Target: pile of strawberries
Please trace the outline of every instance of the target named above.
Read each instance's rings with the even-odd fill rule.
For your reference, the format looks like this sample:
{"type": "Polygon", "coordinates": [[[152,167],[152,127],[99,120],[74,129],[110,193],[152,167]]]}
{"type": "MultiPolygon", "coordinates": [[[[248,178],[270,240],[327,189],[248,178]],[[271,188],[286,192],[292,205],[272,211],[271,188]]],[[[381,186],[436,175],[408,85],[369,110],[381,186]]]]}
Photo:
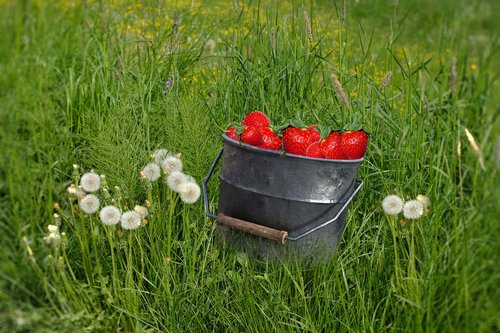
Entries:
{"type": "Polygon", "coordinates": [[[299,127],[289,126],[283,131],[281,136],[273,131],[269,119],[263,112],[257,110],[247,114],[244,118],[240,127],[229,127],[225,133],[229,138],[263,149],[272,150],[280,150],[284,149],[285,153],[317,158],[322,158],[336,160],[346,160],[359,159],[363,157],[366,151],[368,144],[368,136],[366,132],[362,130],[350,131],[343,132],[333,131],[326,137],[322,139],[316,125],[311,125],[307,127],[299,127]]]}

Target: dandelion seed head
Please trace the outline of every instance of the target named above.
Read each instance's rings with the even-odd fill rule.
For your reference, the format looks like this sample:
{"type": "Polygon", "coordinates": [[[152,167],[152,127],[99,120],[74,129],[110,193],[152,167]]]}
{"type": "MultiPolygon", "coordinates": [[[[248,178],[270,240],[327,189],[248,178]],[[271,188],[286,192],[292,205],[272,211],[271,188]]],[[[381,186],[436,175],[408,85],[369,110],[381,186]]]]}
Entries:
{"type": "Polygon", "coordinates": [[[394,195],[388,195],[383,199],[382,203],[382,207],[385,212],[389,215],[396,215],[400,213],[402,211],[404,203],[400,196],[394,195]]]}
{"type": "Polygon", "coordinates": [[[169,156],[171,156],[171,153],[166,149],[158,149],[160,150],[156,150],[152,156],[155,160],[156,163],[160,165],[164,159],[165,159],[169,156]]]}
{"type": "Polygon", "coordinates": [[[186,175],[179,171],[173,171],[167,178],[167,184],[171,190],[175,192],[179,192],[180,190],[181,185],[185,183],[187,178],[186,175]]]}
{"type": "Polygon", "coordinates": [[[79,205],[82,210],[87,214],[91,214],[95,212],[99,209],[100,203],[100,202],[97,196],[90,194],[88,194],[83,197],[80,201],[79,205]]]}
{"type": "Polygon", "coordinates": [[[127,230],[134,230],[140,227],[141,223],[141,218],[139,214],[137,212],[133,211],[126,211],[121,217],[121,225],[122,229],[127,230]]]}
{"type": "Polygon", "coordinates": [[[158,164],[154,163],[148,163],[144,168],[141,173],[145,178],[151,181],[156,181],[161,175],[161,170],[158,164]]]}
{"type": "Polygon", "coordinates": [[[421,217],[423,215],[424,211],[424,207],[423,205],[420,201],[416,200],[412,200],[405,202],[405,203],[403,207],[403,214],[404,218],[409,219],[417,219],[421,217]]]}
{"type": "Polygon", "coordinates": [[[81,186],[85,192],[96,192],[100,187],[100,183],[101,181],[100,176],[93,172],[89,172],[82,175],[81,180],[81,186]]]}
{"type": "Polygon", "coordinates": [[[183,164],[181,159],[174,156],[170,156],[163,160],[161,164],[164,174],[169,175],[175,172],[181,172],[182,170],[183,164]]]}
{"type": "Polygon", "coordinates": [[[105,206],[107,207],[102,208],[99,215],[102,223],[105,225],[109,226],[113,226],[119,223],[120,221],[121,216],[121,212],[119,208],[115,206],[111,205],[105,206]]]}
{"type": "Polygon", "coordinates": [[[196,183],[192,182],[186,182],[182,184],[181,184],[179,189],[180,197],[183,202],[187,204],[192,204],[196,202],[200,196],[201,191],[199,186],[196,183]]]}
{"type": "Polygon", "coordinates": [[[148,216],[148,209],[146,207],[139,205],[135,205],[134,210],[136,212],[142,217],[140,218],[144,218],[148,216]]]}

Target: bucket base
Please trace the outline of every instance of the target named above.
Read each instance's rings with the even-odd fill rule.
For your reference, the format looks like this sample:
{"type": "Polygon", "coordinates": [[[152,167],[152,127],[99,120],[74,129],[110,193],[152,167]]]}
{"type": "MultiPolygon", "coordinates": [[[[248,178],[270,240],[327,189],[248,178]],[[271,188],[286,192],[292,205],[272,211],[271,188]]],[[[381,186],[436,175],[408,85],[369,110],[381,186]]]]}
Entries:
{"type": "Polygon", "coordinates": [[[329,261],[335,256],[343,231],[347,214],[347,208],[339,217],[337,221],[326,226],[315,232],[294,241],[288,241],[284,244],[279,244],[273,241],[246,233],[234,230],[225,226],[217,225],[215,233],[215,240],[217,245],[224,246],[231,251],[237,251],[246,253],[249,257],[260,260],[272,262],[277,262],[298,263],[302,265],[315,265],[325,263],[329,261]]]}

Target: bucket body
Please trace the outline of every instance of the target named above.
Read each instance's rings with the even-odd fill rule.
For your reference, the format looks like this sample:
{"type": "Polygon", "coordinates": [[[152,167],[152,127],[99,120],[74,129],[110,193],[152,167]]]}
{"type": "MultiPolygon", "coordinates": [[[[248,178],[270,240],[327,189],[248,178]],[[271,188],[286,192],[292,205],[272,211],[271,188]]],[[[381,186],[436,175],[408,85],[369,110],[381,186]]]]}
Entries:
{"type": "Polygon", "coordinates": [[[262,259],[297,259],[302,261],[317,262],[330,259],[334,254],[340,240],[344,227],[348,209],[344,209],[335,221],[302,237],[303,234],[336,216],[346,204],[354,190],[359,166],[363,159],[340,161],[311,158],[294,155],[285,155],[281,152],[265,150],[241,143],[224,136],[224,151],[220,176],[219,201],[219,213],[275,229],[287,231],[289,239],[300,238],[281,244],[262,238],[230,229],[224,226],[217,225],[216,238],[231,247],[262,259]]]}

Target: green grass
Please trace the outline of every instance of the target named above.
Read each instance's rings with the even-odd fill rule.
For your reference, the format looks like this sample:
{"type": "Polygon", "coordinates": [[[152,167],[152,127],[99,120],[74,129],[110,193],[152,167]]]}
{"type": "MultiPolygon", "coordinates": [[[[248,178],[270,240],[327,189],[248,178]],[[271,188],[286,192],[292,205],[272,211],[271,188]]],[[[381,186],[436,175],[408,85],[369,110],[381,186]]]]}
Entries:
{"type": "MultiPolygon", "coordinates": [[[[72,7],[63,1],[49,3],[0,1],[0,326],[3,331],[98,331],[333,332],[398,331],[421,332],[492,332],[500,329],[498,252],[500,182],[493,148],[499,135],[498,5],[495,1],[381,2],[347,1],[346,21],[342,21],[342,2],[260,4],[179,1],[172,5],[146,0],[142,6],[86,2],[72,7]],[[193,205],[184,205],[164,185],[143,183],[138,174],[155,150],[164,147],[181,154],[185,170],[201,183],[222,143],[221,134],[229,122],[239,122],[244,114],[256,108],[265,111],[276,125],[297,114],[308,123],[319,122],[337,129],[358,117],[371,136],[367,155],[358,175],[366,183],[351,205],[337,257],[318,267],[262,262],[214,245],[214,223],[204,216],[202,199],[193,205]],[[73,180],[73,164],[105,174],[112,196],[116,185],[121,188],[122,205],[142,204],[148,198],[152,204],[147,225],[132,233],[103,227],[96,216],[84,217],[71,201],[66,190],[73,180]],[[399,194],[407,200],[424,193],[433,201],[428,216],[402,225],[382,212],[381,201],[387,194],[399,194]],[[43,240],[58,202],[65,246],[51,247],[43,240]],[[349,97],[349,108],[342,105],[329,78],[335,72],[349,97]],[[466,127],[474,136],[485,160],[483,169],[465,134],[466,127]],[[309,41],[302,17],[305,10],[312,21],[313,43],[309,41]],[[457,58],[455,94],[450,90],[452,56],[457,58]],[[378,90],[385,74],[392,70],[392,79],[384,90],[378,90]],[[175,84],[166,89],[165,82],[171,75],[175,84]]],[[[217,182],[209,183],[212,209],[216,208],[217,182]]]]}

